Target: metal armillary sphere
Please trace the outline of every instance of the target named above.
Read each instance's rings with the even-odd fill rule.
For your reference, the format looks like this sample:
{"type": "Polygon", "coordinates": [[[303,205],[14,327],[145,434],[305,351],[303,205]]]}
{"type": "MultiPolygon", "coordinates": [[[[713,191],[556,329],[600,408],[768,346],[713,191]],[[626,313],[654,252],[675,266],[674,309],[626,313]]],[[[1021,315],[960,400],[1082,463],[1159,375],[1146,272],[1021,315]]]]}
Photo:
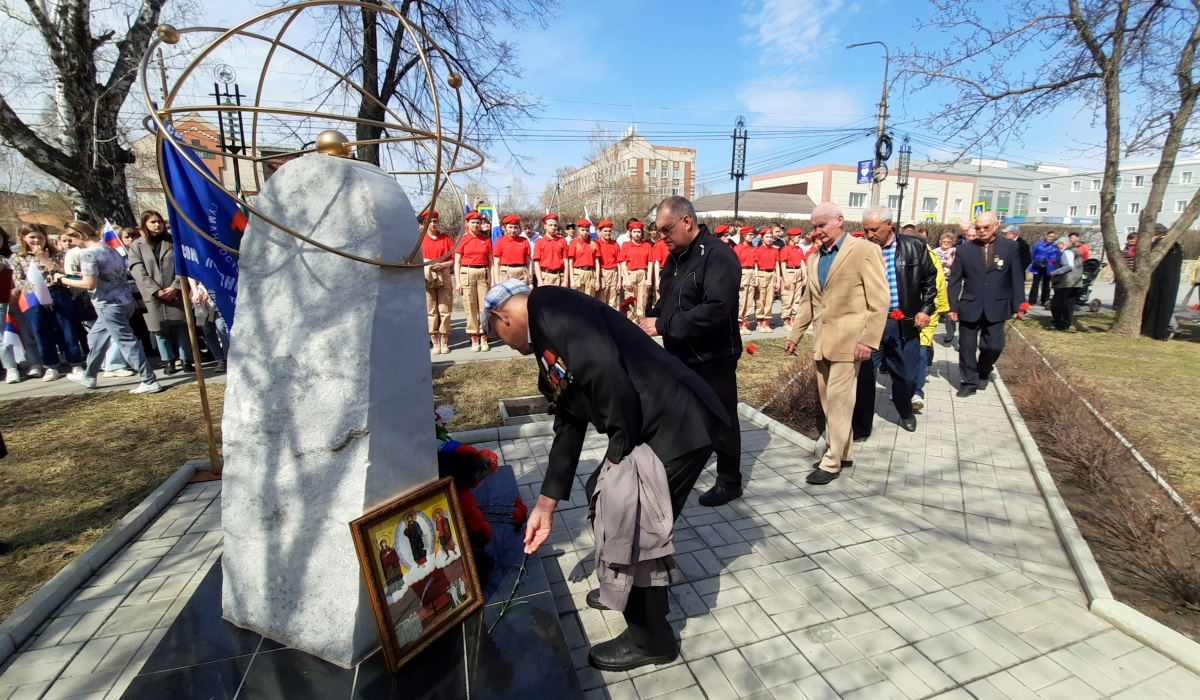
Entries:
{"type": "MultiPolygon", "coordinates": [[[[481,151],[465,142],[462,93],[463,80],[441,49],[423,29],[407,20],[388,0],[365,2],[357,0],[310,0],[265,11],[230,28],[198,27],[178,29],[170,25],[160,25],[142,60],[139,79],[149,112],[147,127],[152,122],[157,139],[158,167],[168,205],[205,239],[237,255],[236,251],[206,235],[206,227],[196,225],[181,211],[170,191],[162,166],[162,148],[175,148],[182,154],[183,144],[167,135],[166,124],[174,115],[216,112],[218,120],[227,112],[247,112],[252,115],[248,150],[234,154],[193,144],[192,150],[250,162],[256,191],[261,190],[260,163],[285,159],[313,152],[352,158],[355,145],[398,143],[413,144],[429,157],[429,166],[417,170],[388,170],[392,175],[429,176],[432,186],[427,210],[432,211],[441,192],[449,186],[456,200],[461,198],[450,176],[482,166],[484,157],[481,151]],[[287,31],[306,10],[340,7],[356,7],[396,18],[399,28],[395,41],[411,40],[425,77],[431,103],[432,127],[420,128],[344,74],[308,52],[284,41],[287,31]],[[263,90],[278,50],[303,59],[336,78],[339,84],[377,104],[392,121],[381,121],[328,111],[263,106],[263,90]],[[181,88],[206,58],[235,38],[262,42],[268,46],[252,103],[239,105],[223,104],[176,104],[181,88]],[[258,150],[260,116],[287,117],[322,120],[333,126],[340,123],[352,126],[364,124],[381,128],[387,135],[383,138],[352,142],[333,127],[321,132],[312,148],[262,156],[258,150]],[[151,101],[148,79],[151,55],[163,44],[175,45],[188,34],[216,35],[200,48],[168,92],[161,107],[151,101]],[[443,69],[445,85],[451,89],[454,116],[452,126],[443,126],[443,106],[439,92],[439,69],[443,69]],[[252,29],[279,16],[283,22],[273,36],[252,29]]],[[[288,228],[259,211],[238,193],[229,193],[244,209],[291,236],[325,251],[368,264],[392,268],[418,268],[446,259],[452,252],[426,264],[420,255],[420,239],[403,261],[384,261],[365,258],[331,247],[288,228]]],[[[225,189],[207,168],[185,158],[200,174],[217,187],[225,189]]],[[[429,222],[421,221],[422,233],[429,222]]]]}

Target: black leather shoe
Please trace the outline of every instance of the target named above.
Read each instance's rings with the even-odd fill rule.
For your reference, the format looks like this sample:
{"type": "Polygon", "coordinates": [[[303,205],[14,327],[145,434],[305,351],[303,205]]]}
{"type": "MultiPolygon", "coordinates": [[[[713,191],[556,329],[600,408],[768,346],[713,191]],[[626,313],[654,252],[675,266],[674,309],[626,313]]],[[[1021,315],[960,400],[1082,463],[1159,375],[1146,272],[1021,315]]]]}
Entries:
{"type": "Polygon", "coordinates": [[[977,389],[974,387],[962,386],[958,391],[956,395],[959,398],[964,398],[972,396],[976,393],[977,389]]]}
{"type": "Polygon", "coordinates": [[[735,488],[730,488],[717,485],[699,497],[699,502],[701,506],[714,507],[723,505],[742,496],[744,491],[740,486],[735,488]]]}
{"type": "Polygon", "coordinates": [[[814,485],[825,485],[836,479],[840,476],[840,472],[831,472],[816,467],[806,478],[806,483],[814,485]]]}
{"type": "Polygon", "coordinates": [[[594,645],[589,652],[588,659],[591,666],[599,670],[610,671],[625,671],[651,664],[665,664],[673,662],[679,654],[672,638],[670,651],[658,655],[645,653],[633,643],[627,630],[614,639],[594,645]]]}
{"type": "Polygon", "coordinates": [[[853,443],[864,443],[868,440],[870,436],[866,435],[867,436],[857,436],[853,438],[853,443]]]}
{"type": "Polygon", "coordinates": [[[227,360],[222,359],[217,361],[215,370],[218,372],[227,372],[227,360]]]}
{"type": "Polygon", "coordinates": [[[168,361],[163,370],[164,375],[172,375],[177,373],[180,371],[176,361],[168,361]]]}
{"type": "Polygon", "coordinates": [[[599,588],[589,591],[586,597],[586,602],[589,608],[605,611],[610,609],[601,603],[600,598],[600,593],[599,588]]]}
{"type": "MultiPolygon", "coordinates": [[[[844,470],[853,467],[853,460],[842,460],[841,462],[840,469],[844,470]]],[[[812,464],[813,470],[820,470],[821,461],[812,464]]]]}
{"type": "Polygon", "coordinates": [[[183,361],[183,372],[194,373],[195,371],[195,367],[193,363],[188,361],[183,361]]]}
{"type": "Polygon", "coordinates": [[[908,432],[915,432],[917,426],[917,422],[915,416],[900,419],[900,426],[908,432]]]}

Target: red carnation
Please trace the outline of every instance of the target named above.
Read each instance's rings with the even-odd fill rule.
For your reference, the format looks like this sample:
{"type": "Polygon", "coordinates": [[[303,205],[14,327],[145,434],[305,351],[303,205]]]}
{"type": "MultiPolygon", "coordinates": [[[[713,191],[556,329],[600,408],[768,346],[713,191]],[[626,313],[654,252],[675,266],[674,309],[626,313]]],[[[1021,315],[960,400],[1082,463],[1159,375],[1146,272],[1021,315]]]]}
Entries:
{"type": "Polygon", "coordinates": [[[629,307],[636,301],[636,297],[630,296],[623,300],[619,305],[619,309],[622,313],[626,313],[629,307]]]}
{"type": "Polygon", "coordinates": [[[746,346],[746,350],[748,354],[753,355],[757,350],[756,344],[750,344],[746,346]]]}
{"type": "Polygon", "coordinates": [[[1022,304],[1021,302],[1019,309],[1023,312],[1029,310],[1031,307],[1029,303],[1025,302],[1023,302],[1022,304]]]}
{"type": "Polygon", "coordinates": [[[893,320],[900,321],[904,319],[905,317],[902,311],[897,309],[890,312],[889,317],[893,320]]]}
{"type": "Polygon", "coordinates": [[[514,503],[514,510],[512,516],[513,524],[518,526],[526,522],[527,518],[527,508],[519,496],[514,503]]]}

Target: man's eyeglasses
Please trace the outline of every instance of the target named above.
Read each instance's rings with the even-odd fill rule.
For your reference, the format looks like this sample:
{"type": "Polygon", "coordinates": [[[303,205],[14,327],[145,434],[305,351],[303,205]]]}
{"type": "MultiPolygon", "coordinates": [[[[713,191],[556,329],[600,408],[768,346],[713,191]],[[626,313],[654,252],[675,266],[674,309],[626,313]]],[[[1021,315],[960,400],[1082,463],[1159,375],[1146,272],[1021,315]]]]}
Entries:
{"type": "Polygon", "coordinates": [[[681,221],[677,219],[677,220],[666,226],[659,226],[658,229],[661,234],[665,236],[669,234],[671,229],[677,224],[681,221]]]}

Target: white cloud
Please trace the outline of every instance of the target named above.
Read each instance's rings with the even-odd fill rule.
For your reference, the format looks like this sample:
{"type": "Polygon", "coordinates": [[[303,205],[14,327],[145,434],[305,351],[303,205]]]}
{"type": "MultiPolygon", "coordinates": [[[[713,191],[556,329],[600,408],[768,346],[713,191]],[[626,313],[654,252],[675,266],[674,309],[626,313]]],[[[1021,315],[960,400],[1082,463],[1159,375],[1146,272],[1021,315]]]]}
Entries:
{"type": "Polygon", "coordinates": [[[755,126],[843,126],[862,118],[850,115],[868,114],[873,109],[861,104],[853,91],[836,89],[808,89],[796,78],[761,77],[746,85],[736,96],[752,115],[749,122],[755,126]]]}
{"type": "MultiPolygon", "coordinates": [[[[749,44],[759,46],[763,49],[761,62],[768,65],[795,65],[802,61],[813,57],[837,42],[837,31],[830,23],[843,9],[845,3],[841,0],[758,0],[749,4],[752,11],[742,16],[742,21],[752,33],[743,39],[749,44]]],[[[857,8],[851,5],[849,12],[854,12],[857,8]]]]}

